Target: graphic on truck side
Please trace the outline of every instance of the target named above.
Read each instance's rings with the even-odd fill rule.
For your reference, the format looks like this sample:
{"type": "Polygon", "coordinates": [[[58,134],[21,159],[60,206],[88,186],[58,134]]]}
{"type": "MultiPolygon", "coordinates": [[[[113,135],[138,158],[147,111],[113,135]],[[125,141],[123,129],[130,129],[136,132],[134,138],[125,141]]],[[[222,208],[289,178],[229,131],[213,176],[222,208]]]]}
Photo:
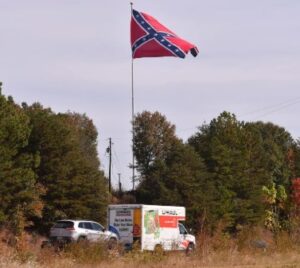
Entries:
{"type": "Polygon", "coordinates": [[[122,208],[118,208],[120,209],[111,210],[109,216],[110,218],[109,223],[110,221],[110,226],[109,228],[119,236],[120,240],[125,241],[127,242],[125,243],[132,243],[133,239],[132,235],[133,227],[133,211],[132,209],[122,208]]]}
{"type": "Polygon", "coordinates": [[[158,210],[149,210],[151,211],[146,211],[145,214],[144,222],[145,232],[147,234],[153,234],[154,236],[154,238],[159,238],[160,234],[159,214],[158,211],[158,210]]]}

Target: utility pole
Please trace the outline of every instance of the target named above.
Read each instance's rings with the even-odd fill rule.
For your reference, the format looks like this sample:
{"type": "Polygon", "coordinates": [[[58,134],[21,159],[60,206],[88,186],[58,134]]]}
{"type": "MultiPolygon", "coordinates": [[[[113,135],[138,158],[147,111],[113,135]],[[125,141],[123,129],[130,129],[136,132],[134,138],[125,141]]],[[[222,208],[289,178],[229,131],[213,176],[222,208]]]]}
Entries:
{"type": "Polygon", "coordinates": [[[112,142],[110,137],[109,139],[109,146],[106,151],[107,151],[108,154],[109,152],[109,193],[111,193],[111,173],[112,157],[112,142]]]}
{"type": "Polygon", "coordinates": [[[119,187],[119,193],[120,195],[122,190],[121,179],[121,173],[118,173],[118,177],[119,179],[118,183],[119,187]]]}

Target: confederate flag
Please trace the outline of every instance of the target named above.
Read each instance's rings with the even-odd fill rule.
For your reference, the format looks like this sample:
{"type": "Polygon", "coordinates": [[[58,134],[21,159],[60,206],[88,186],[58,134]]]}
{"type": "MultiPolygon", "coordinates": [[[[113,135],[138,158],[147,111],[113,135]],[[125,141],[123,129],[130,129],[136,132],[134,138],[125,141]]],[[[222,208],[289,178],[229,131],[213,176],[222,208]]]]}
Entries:
{"type": "Polygon", "coordinates": [[[185,58],[185,54],[186,54],[190,51],[193,56],[196,57],[198,53],[198,50],[196,46],[182,39],[159,22],[154,18],[144,13],[132,10],[131,25],[131,36],[132,56],[133,58],[152,57],[174,56],[176,57],[185,58]]]}

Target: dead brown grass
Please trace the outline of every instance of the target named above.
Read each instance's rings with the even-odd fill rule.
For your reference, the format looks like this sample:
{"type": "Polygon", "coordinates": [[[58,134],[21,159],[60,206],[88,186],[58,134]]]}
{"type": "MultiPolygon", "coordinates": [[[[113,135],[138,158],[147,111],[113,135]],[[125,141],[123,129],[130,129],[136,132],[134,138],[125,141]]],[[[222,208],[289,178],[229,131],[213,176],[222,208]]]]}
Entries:
{"type": "Polygon", "coordinates": [[[198,238],[198,245],[194,254],[190,256],[186,256],[183,252],[176,252],[156,255],[150,252],[140,252],[136,250],[125,254],[118,251],[108,251],[104,245],[98,244],[75,244],[68,247],[62,251],[57,251],[52,248],[41,249],[40,247],[42,238],[29,236],[27,235],[23,237],[24,241],[19,241],[19,245],[12,246],[7,238],[7,234],[0,233],[0,267],[12,267],[25,268],[29,267],[54,268],[92,267],[115,268],[148,268],[171,267],[177,268],[184,267],[201,267],[206,268],[210,267],[223,268],[231,267],[240,268],[259,268],[263,267],[270,268],[293,268],[300,267],[300,245],[289,235],[285,233],[278,234],[275,238],[273,234],[259,228],[258,229],[242,230],[239,235],[233,238],[218,232],[212,237],[202,233],[198,238]],[[258,248],[251,242],[261,239],[267,243],[267,248],[258,248]]]}

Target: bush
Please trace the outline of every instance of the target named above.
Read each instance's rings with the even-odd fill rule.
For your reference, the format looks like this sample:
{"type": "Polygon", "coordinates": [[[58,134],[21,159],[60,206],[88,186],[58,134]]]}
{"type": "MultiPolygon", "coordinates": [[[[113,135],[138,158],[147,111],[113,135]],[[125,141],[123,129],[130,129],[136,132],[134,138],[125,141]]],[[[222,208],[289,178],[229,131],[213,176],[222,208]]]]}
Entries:
{"type": "Polygon", "coordinates": [[[110,254],[106,244],[101,242],[95,243],[90,243],[86,241],[79,241],[81,242],[67,244],[62,253],[62,256],[73,260],[77,263],[84,264],[93,264],[100,263],[110,258],[110,254]]]}

